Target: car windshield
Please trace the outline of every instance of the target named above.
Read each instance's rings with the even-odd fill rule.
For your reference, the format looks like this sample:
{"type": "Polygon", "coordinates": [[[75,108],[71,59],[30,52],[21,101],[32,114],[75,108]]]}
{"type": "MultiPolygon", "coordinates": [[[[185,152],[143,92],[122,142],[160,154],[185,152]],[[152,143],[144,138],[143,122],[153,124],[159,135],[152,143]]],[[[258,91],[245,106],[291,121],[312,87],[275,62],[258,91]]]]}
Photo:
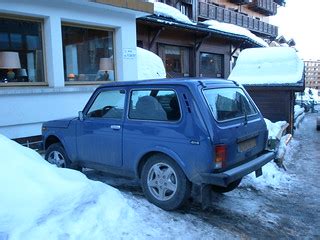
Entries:
{"type": "Polygon", "coordinates": [[[233,119],[247,116],[255,114],[256,112],[255,108],[247,98],[245,94],[242,89],[238,88],[218,88],[216,89],[206,89],[203,91],[208,104],[212,113],[214,117],[217,121],[224,121],[233,119]]]}

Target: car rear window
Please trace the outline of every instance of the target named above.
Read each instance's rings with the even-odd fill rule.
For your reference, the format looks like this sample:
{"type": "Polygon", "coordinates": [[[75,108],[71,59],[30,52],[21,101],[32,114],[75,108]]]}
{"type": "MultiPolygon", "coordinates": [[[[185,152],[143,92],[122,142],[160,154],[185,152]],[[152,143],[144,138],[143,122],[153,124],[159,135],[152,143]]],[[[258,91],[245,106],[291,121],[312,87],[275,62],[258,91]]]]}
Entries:
{"type": "Polygon", "coordinates": [[[224,121],[251,115],[256,114],[255,108],[248,99],[245,94],[241,88],[218,88],[216,89],[205,89],[203,92],[212,113],[214,117],[217,121],[224,121]]]}

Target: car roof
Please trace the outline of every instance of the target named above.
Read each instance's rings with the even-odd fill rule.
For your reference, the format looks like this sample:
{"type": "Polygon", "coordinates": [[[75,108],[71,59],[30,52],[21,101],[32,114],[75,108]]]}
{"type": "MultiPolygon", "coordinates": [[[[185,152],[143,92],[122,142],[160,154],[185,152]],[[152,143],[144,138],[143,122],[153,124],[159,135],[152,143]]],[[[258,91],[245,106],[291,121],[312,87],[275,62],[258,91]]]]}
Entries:
{"type": "Polygon", "coordinates": [[[105,88],[121,86],[141,86],[148,85],[146,86],[159,85],[184,85],[186,86],[203,85],[204,87],[210,85],[210,86],[215,85],[239,85],[235,82],[230,80],[214,78],[172,78],[166,79],[168,78],[164,79],[152,79],[148,80],[128,81],[115,81],[109,82],[100,86],[99,88],[105,88]]]}

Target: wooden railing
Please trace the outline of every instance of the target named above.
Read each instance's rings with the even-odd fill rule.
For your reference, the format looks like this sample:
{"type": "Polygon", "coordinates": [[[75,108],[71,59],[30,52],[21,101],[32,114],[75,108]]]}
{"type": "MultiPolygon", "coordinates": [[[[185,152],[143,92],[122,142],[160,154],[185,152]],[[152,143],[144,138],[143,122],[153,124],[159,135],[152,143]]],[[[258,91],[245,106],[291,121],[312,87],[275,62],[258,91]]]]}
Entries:
{"type": "Polygon", "coordinates": [[[261,13],[269,16],[278,14],[277,13],[277,4],[273,1],[275,0],[253,0],[252,4],[250,4],[251,8],[255,9],[256,11],[261,12],[261,13]]]}
{"type": "Polygon", "coordinates": [[[199,2],[199,8],[198,17],[204,19],[212,19],[221,22],[229,23],[237,25],[248,29],[256,33],[270,37],[277,37],[278,33],[278,27],[275,26],[254,18],[241,13],[211,4],[206,3],[202,2],[199,2]]]}

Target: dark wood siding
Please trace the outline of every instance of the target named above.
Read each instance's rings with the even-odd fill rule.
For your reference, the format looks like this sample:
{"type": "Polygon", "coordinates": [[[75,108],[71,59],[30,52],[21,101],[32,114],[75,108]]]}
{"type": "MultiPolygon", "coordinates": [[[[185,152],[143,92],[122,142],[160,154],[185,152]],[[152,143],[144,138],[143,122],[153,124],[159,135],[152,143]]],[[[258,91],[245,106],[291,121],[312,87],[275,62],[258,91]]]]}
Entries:
{"type": "Polygon", "coordinates": [[[256,104],[265,118],[269,119],[273,122],[282,121],[286,121],[290,124],[287,132],[293,134],[294,118],[294,92],[290,90],[280,90],[272,88],[265,87],[265,89],[252,89],[245,87],[249,94],[256,104]]]}

